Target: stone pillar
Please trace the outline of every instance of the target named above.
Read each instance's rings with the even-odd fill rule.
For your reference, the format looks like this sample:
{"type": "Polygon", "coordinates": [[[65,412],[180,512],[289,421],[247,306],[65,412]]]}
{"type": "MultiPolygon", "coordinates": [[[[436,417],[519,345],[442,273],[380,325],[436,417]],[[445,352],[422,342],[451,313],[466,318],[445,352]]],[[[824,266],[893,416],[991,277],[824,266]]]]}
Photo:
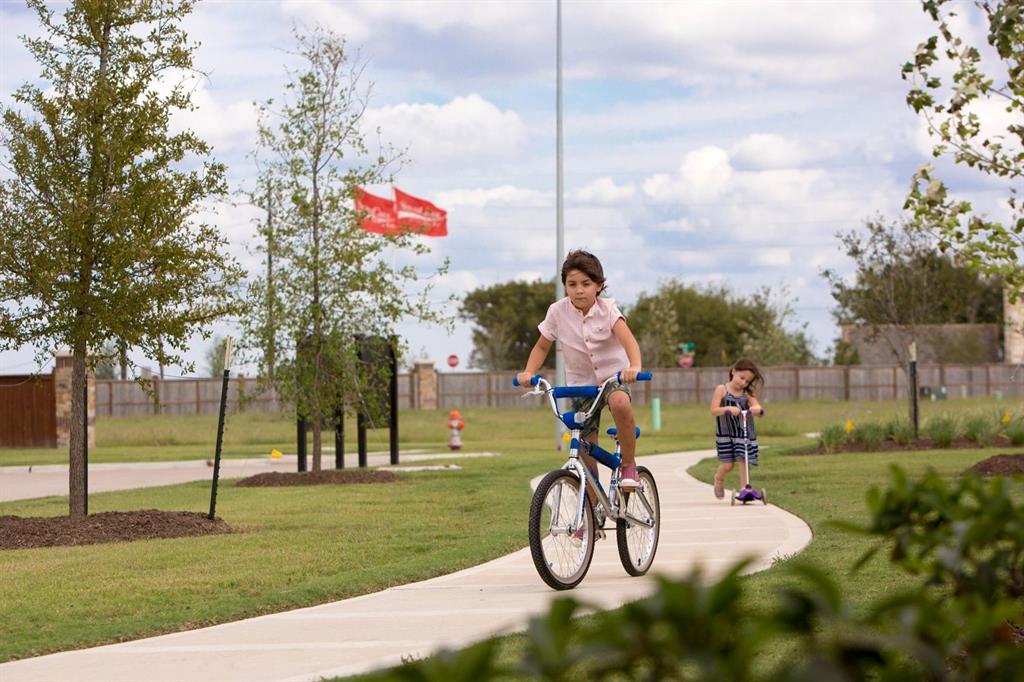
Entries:
{"type": "Polygon", "coordinates": [[[420,409],[427,409],[432,410],[438,408],[438,379],[434,361],[424,359],[414,361],[414,373],[416,377],[417,394],[415,398],[415,405],[420,409]]]}
{"type": "MultiPolygon", "coordinates": [[[[55,368],[53,372],[55,395],[57,446],[63,448],[69,447],[70,443],[71,419],[81,419],[81,415],[71,415],[72,354],[63,352],[57,354],[55,368]]],[[[90,448],[95,446],[95,426],[96,386],[94,373],[89,370],[88,375],[89,384],[88,399],[88,421],[89,427],[88,444],[90,448]]]]}
{"type": "Polygon", "coordinates": [[[1009,300],[1008,290],[1004,289],[1004,363],[1013,365],[1024,364],[1024,294],[1012,305],[1009,300]]]}

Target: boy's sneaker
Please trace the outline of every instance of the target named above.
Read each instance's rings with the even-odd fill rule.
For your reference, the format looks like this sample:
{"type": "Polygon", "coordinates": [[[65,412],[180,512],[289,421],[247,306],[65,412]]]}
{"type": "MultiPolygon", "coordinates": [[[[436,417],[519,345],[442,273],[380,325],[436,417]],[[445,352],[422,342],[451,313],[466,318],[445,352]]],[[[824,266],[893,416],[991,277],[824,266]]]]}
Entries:
{"type": "Polygon", "coordinates": [[[714,484],[714,493],[716,498],[720,499],[724,499],[724,483],[716,478],[714,484]]]}
{"type": "Polygon", "coordinates": [[[622,489],[629,491],[636,489],[640,484],[636,466],[627,466],[622,468],[621,474],[618,485],[622,489]]]}
{"type": "Polygon", "coordinates": [[[573,533],[572,538],[573,542],[578,545],[582,543],[584,539],[586,534],[586,530],[584,525],[582,525],[573,533]]]}

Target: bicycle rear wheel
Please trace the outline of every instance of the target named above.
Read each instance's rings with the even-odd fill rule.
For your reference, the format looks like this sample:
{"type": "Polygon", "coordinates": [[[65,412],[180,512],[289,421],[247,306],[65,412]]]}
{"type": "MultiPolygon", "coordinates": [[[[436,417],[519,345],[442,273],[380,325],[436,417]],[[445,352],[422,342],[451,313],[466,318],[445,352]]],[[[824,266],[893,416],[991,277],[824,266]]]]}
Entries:
{"type": "Polygon", "coordinates": [[[652,565],[657,548],[660,534],[660,503],[656,484],[653,475],[646,467],[641,466],[636,468],[641,485],[632,492],[623,492],[623,505],[627,518],[617,520],[616,526],[618,550],[621,562],[625,570],[632,576],[643,576],[652,565]]]}
{"type": "Polygon", "coordinates": [[[589,504],[584,503],[582,533],[575,525],[581,494],[579,478],[570,471],[558,470],[549,473],[542,479],[533,496],[529,518],[529,537],[531,552],[538,573],[545,583],[557,590],[572,589],[582,580],[589,568],[593,554],[595,534],[593,511],[589,504]]]}

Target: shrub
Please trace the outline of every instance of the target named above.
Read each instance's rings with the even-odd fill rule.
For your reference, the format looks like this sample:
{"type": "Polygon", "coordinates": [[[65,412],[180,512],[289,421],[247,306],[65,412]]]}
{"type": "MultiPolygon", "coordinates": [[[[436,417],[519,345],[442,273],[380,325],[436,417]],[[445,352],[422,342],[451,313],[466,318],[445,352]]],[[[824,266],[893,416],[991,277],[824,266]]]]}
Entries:
{"type": "Polygon", "coordinates": [[[1024,445],[1024,418],[1019,418],[1010,422],[1005,428],[1004,432],[1011,444],[1017,446],[1024,445]]]}
{"type": "Polygon", "coordinates": [[[846,433],[844,427],[838,424],[834,424],[824,427],[821,431],[819,437],[819,442],[821,447],[826,453],[830,454],[836,451],[846,440],[846,433]]]}
{"type": "Polygon", "coordinates": [[[925,425],[924,430],[927,437],[931,439],[936,446],[942,448],[949,447],[958,434],[959,424],[955,416],[949,415],[938,415],[928,420],[925,425]]]}
{"type": "Polygon", "coordinates": [[[886,437],[899,445],[906,445],[911,443],[914,438],[913,429],[912,425],[908,419],[894,418],[886,423],[886,437]]]}
{"type": "Polygon", "coordinates": [[[985,446],[990,444],[999,430],[999,421],[993,421],[992,416],[982,413],[968,415],[964,421],[964,434],[967,439],[981,446],[985,446]]]}
{"type": "Polygon", "coordinates": [[[868,449],[871,450],[878,448],[886,438],[887,434],[887,428],[880,423],[876,422],[861,422],[855,426],[850,435],[850,441],[862,444],[868,449]]]}

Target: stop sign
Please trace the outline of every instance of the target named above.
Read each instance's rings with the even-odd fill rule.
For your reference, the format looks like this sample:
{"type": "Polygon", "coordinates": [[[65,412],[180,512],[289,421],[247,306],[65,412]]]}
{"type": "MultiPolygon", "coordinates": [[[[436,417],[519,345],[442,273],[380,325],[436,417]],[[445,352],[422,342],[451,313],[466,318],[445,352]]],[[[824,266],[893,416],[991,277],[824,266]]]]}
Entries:
{"type": "Polygon", "coordinates": [[[448,356],[447,363],[451,368],[455,368],[459,363],[459,359],[457,355],[453,354],[448,356]]]}

